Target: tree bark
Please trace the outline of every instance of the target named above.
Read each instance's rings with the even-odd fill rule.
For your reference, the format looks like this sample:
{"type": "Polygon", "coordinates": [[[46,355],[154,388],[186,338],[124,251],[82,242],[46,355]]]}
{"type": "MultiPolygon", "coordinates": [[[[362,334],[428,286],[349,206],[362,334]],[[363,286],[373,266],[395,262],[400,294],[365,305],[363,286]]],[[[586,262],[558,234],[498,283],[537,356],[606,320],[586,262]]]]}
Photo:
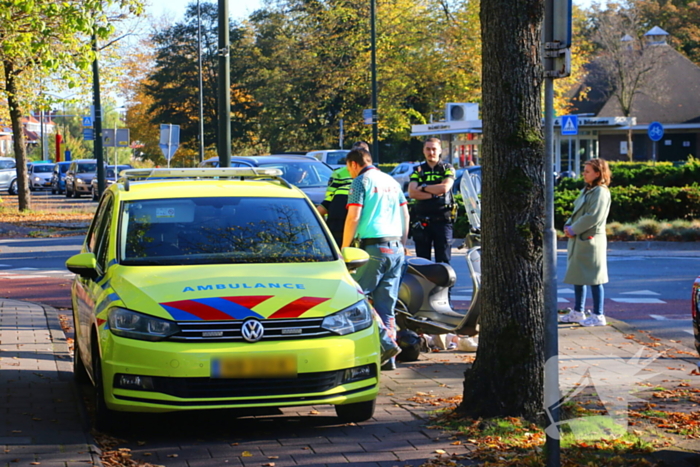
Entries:
{"type": "Polygon", "coordinates": [[[10,117],[13,134],[13,147],[15,155],[17,176],[18,192],[18,207],[19,211],[25,211],[31,209],[31,202],[27,182],[26,149],[22,124],[22,112],[17,97],[16,71],[12,62],[5,60],[3,64],[10,117]]]}
{"type": "Polygon", "coordinates": [[[543,409],[544,323],[543,272],[544,188],[544,144],[542,126],[541,94],[543,79],[540,36],[544,10],[543,0],[490,0],[481,2],[483,106],[482,110],[483,132],[482,157],[483,174],[482,209],[482,304],[479,347],[473,367],[465,371],[464,398],[458,409],[461,413],[476,417],[519,416],[534,420],[541,416],[543,409]]]}

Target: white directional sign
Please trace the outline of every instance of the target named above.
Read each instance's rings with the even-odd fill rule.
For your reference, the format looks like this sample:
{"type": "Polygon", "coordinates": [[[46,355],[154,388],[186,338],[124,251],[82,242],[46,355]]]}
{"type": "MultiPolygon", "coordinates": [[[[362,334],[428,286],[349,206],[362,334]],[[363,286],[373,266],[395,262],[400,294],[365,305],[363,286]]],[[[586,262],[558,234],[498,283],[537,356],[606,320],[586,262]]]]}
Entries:
{"type": "Polygon", "coordinates": [[[159,145],[167,161],[170,161],[177,150],[179,146],[180,132],[180,126],[171,124],[160,124],[160,143],[159,145]]]}
{"type": "Polygon", "coordinates": [[[574,115],[567,115],[561,117],[561,136],[572,136],[578,134],[578,116],[574,115]]]}
{"type": "Polygon", "coordinates": [[[130,143],[130,136],[129,129],[116,129],[116,135],[114,129],[103,129],[102,136],[103,134],[103,147],[113,147],[124,148],[129,147],[130,143]]]}

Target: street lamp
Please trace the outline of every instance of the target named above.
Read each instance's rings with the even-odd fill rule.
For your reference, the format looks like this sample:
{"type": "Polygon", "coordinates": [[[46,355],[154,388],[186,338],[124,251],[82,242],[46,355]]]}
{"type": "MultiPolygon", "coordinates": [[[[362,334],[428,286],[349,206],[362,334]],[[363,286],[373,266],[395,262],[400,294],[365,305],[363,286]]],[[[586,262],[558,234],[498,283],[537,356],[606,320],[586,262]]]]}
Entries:
{"type": "Polygon", "coordinates": [[[204,159],[204,132],[203,109],[203,89],[202,66],[202,54],[201,21],[201,15],[200,0],[197,0],[198,28],[198,44],[197,48],[198,66],[199,96],[199,158],[201,163],[204,159]]]}

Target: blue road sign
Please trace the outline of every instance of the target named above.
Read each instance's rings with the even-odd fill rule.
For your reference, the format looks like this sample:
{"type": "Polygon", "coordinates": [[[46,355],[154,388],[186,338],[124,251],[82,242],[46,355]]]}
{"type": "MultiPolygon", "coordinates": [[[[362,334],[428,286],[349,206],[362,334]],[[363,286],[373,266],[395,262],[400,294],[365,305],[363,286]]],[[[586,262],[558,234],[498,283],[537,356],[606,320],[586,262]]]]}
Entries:
{"type": "Polygon", "coordinates": [[[94,140],[94,129],[90,128],[83,128],[83,136],[84,140],[94,140]]]}
{"type": "Polygon", "coordinates": [[[91,117],[87,116],[84,116],[82,122],[83,127],[88,128],[92,128],[93,126],[93,121],[91,117]]]}
{"type": "Polygon", "coordinates": [[[561,117],[561,136],[572,136],[578,134],[578,116],[574,115],[567,115],[561,117]]]}
{"type": "Polygon", "coordinates": [[[662,124],[658,122],[654,121],[649,125],[648,130],[648,135],[651,140],[655,142],[661,140],[664,134],[664,129],[662,124]]]}

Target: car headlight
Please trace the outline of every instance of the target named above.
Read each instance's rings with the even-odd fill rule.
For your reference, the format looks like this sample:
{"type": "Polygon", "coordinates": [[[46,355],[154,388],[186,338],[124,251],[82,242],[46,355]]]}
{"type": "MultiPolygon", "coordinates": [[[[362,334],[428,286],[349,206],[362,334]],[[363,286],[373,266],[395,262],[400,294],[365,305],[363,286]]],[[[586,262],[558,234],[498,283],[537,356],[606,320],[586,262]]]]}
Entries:
{"type": "Polygon", "coordinates": [[[161,340],[179,332],[179,327],[175,322],[154,317],[138,313],[122,308],[113,308],[109,314],[109,321],[110,331],[114,334],[123,337],[142,340],[155,341],[161,340]]]}
{"type": "Polygon", "coordinates": [[[363,299],[355,304],[345,309],[326,317],[320,326],[339,335],[345,335],[365,329],[371,326],[373,322],[371,309],[367,301],[363,299]]]}
{"type": "Polygon", "coordinates": [[[43,180],[40,177],[36,176],[34,178],[35,183],[36,182],[40,182],[43,180]]]}
{"type": "Polygon", "coordinates": [[[86,181],[83,180],[79,178],[76,178],[75,181],[75,183],[80,185],[85,184],[86,184],[86,181]]]}

